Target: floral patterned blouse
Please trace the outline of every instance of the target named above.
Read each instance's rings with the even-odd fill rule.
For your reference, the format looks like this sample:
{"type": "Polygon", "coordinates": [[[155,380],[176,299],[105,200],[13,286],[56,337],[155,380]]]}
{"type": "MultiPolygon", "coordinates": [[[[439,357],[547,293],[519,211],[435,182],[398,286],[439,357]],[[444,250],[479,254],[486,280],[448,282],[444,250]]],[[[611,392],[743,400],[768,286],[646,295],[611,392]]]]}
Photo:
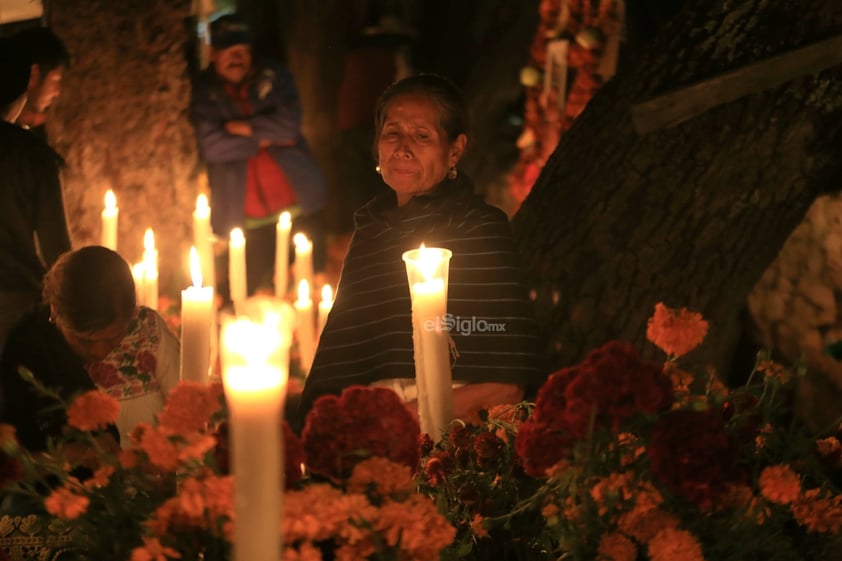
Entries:
{"type": "Polygon", "coordinates": [[[180,343],[175,335],[170,331],[162,317],[155,311],[146,307],[140,307],[136,316],[130,323],[129,331],[118,347],[113,350],[102,361],[85,366],[88,374],[96,386],[121,402],[121,413],[118,425],[122,440],[138,422],[154,423],[156,414],[160,411],[166,396],[179,380],[180,343]]]}

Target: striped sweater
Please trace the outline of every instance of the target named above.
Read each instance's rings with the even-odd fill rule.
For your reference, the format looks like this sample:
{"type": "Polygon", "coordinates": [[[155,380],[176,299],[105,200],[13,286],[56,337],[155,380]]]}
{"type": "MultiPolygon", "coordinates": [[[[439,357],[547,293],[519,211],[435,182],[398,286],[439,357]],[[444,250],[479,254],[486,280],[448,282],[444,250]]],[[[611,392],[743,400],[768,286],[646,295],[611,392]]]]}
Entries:
{"type": "Polygon", "coordinates": [[[515,383],[533,390],[545,380],[546,372],[541,366],[533,306],[521,281],[519,265],[506,215],[474,194],[469,180],[446,180],[432,191],[397,207],[394,192],[379,196],[360,209],[355,216],[355,232],[345,260],[334,306],[328,317],[302,398],[300,417],[306,414],[315,398],[326,393],[338,393],[348,386],[395,378],[414,378],[411,302],[406,271],[401,253],[420,246],[448,248],[454,253],[450,261],[447,311],[456,324],[450,332],[459,355],[452,367],[453,381],[464,383],[495,382],[515,383]],[[490,324],[503,325],[505,331],[486,328],[490,324]]]}

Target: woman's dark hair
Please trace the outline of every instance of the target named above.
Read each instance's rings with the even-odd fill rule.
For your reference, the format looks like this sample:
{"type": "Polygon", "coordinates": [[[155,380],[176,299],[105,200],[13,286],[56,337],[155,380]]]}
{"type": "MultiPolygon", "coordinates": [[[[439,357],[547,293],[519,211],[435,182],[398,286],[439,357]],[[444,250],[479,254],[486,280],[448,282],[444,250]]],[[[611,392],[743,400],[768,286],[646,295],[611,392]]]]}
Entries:
{"type": "Polygon", "coordinates": [[[377,147],[382,129],[385,122],[388,104],[396,97],[400,96],[417,94],[429,97],[438,108],[440,117],[439,123],[451,142],[461,134],[467,134],[469,117],[466,104],[458,87],[445,77],[436,74],[422,73],[405,78],[390,85],[380,96],[375,107],[375,129],[374,152],[376,158],[377,147]]]}
{"type": "Polygon", "coordinates": [[[133,316],[136,305],[136,298],[134,280],[128,264],[119,254],[107,248],[99,246],[88,246],[61,255],[45,276],[43,292],[44,301],[49,304],[63,324],[74,331],[82,333],[99,330],[123,320],[128,320],[133,316]]]}

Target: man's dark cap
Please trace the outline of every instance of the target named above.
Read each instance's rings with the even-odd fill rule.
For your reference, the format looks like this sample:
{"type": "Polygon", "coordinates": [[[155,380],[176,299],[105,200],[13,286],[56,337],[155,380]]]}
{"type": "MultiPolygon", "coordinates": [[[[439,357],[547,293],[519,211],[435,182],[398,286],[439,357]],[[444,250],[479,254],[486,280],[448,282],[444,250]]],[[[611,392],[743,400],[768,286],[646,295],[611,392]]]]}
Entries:
{"type": "Polygon", "coordinates": [[[30,76],[31,65],[27,57],[16,48],[15,42],[8,38],[0,37],[0,107],[4,107],[16,100],[27,91],[30,76]]]}
{"type": "Polygon", "coordinates": [[[223,49],[240,44],[252,44],[253,38],[251,30],[248,24],[242,17],[237,14],[228,14],[215,19],[210,24],[210,38],[211,46],[217,49],[223,49]]]}

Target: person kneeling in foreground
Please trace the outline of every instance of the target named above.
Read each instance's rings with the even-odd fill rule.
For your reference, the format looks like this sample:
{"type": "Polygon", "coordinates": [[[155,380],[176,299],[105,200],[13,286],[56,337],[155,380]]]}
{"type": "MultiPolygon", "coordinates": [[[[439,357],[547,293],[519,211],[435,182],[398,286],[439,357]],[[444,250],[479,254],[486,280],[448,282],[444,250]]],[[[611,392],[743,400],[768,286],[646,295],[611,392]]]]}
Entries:
{"type": "Polygon", "coordinates": [[[299,423],[319,395],[339,392],[351,385],[385,385],[396,390],[408,403],[416,399],[410,292],[402,253],[422,245],[452,250],[449,273],[447,316],[440,319],[449,330],[458,356],[452,364],[455,416],[467,419],[481,408],[519,401],[546,380],[546,371],[542,368],[533,305],[521,280],[521,269],[506,215],[474,194],[472,182],[456,170],[467,144],[467,109],[457,88],[444,77],[422,73],[400,81],[387,88],[378,102],[375,114],[377,170],[391,191],[375,198],[355,213],[355,232],[343,266],[335,302],[326,324],[299,406],[299,423]]]}
{"type": "Polygon", "coordinates": [[[97,388],[116,398],[121,403],[117,426],[122,447],[129,444],[128,434],[139,422],[153,423],[155,415],[161,410],[167,394],[178,383],[180,344],[158,313],[146,307],[137,308],[134,281],[128,264],[116,253],[104,247],[90,246],[63,254],[48,272],[44,281],[44,304],[23,317],[11,331],[0,361],[0,421],[14,425],[21,444],[32,452],[46,449],[48,438],[59,436],[66,422],[65,412],[55,408],[55,402],[41,394],[19,374],[19,367],[27,368],[42,385],[55,391],[66,400],[79,393],[97,388]]]}

